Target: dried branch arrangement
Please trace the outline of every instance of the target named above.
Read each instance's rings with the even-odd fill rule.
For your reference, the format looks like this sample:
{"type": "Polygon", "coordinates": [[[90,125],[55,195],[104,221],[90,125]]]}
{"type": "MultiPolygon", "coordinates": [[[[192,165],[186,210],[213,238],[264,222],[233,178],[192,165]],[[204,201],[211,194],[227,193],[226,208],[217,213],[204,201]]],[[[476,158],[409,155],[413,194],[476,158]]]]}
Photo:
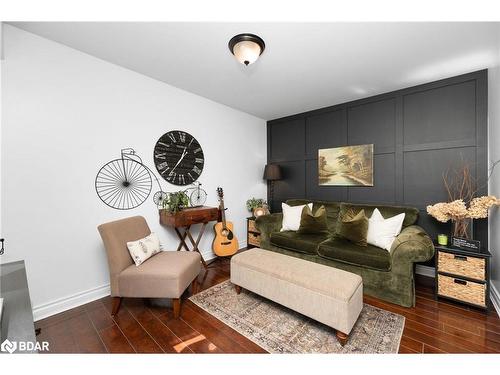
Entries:
{"type": "MultiPolygon", "coordinates": [[[[453,170],[449,169],[443,174],[444,185],[448,195],[449,202],[442,202],[427,206],[427,213],[439,221],[445,223],[451,220],[453,224],[453,236],[465,238],[469,238],[469,226],[472,225],[472,219],[478,219],[487,218],[491,207],[500,205],[500,199],[490,195],[478,197],[475,196],[478,190],[482,188],[474,178],[468,164],[464,163],[462,166],[453,170]]],[[[486,184],[492,174],[495,167],[500,161],[500,160],[492,164],[486,184]]]]}

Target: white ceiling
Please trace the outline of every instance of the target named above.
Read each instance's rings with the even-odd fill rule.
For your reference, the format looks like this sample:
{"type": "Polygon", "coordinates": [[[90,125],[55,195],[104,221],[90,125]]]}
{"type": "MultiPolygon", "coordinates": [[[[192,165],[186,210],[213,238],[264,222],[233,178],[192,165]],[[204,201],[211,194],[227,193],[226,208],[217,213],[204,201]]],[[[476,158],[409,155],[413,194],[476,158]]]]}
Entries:
{"type": "Polygon", "coordinates": [[[498,63],[500,30],[499,23],[164,23],[93,22],[81,23],[39,22],[18,22],[13,25],[95,56],[102,59],[267,120],[340,103],[493,66],[498,63]],[[266,51],[256,63],[248,67],[238,64],[228,50],[227,43],[232,36],[242,32],[251,32],[260,35],[266,42],[266,51]]]}

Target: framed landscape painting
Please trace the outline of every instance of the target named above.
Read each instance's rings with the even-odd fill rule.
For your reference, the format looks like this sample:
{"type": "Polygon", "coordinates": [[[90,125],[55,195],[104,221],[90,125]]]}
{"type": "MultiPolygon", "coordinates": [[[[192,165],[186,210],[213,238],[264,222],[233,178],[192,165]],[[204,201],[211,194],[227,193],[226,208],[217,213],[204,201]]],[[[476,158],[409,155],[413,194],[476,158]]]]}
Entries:
{"type": "Polygon", "coordinates": [[[365,145],[345,146],[336,148],[322,149],[318,150],[318,164],[319,186],[373,186],[373,144],[367,144],[365,145]]]}

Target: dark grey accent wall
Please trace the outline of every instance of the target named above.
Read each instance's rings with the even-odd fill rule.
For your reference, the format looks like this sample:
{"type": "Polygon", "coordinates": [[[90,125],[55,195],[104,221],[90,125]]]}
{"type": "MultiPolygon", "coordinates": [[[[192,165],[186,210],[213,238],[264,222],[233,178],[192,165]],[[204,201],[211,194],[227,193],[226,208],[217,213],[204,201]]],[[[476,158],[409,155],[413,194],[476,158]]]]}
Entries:
{"type": "MultiPolygon", "coordinates": [[[[275,182],[274,195],[271,207],[274,212],[281,211],[281,201],[292,198],[304,198],[355,202],[405,205],[417,207],[421,211],[419,222],[434,238],[440,232],[449,233],[449,224],[441,224],[427,215],[425,209],[427,205],[447,199],[441,175],[447,168],[459,165],[463,161],[470,163],[474,174],[481,181],[486,181],[487,174],[487,70],[472,73],[388,93],[274,120],[268,122],[268,162],[279,164],[283,171],[283,180],[275,182]],[[318,148],[374,143],[374,187],[341,187],[319,186],[317,171],[318,148]]],[[[487,220],[479,220],[475,222],[474,236],[487,245],[487,220]]],[[[486,194],[488,189],[485,185],[478,193],[486,194]]]]}

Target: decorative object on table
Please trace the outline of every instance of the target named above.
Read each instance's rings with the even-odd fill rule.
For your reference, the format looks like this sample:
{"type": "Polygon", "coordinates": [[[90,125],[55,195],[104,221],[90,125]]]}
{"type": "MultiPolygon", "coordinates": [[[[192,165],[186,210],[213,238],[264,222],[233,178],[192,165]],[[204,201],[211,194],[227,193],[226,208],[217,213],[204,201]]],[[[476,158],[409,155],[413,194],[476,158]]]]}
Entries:
{"type": "Polygon", "coordinates": [[[263,52],[265,48],[265,44],[262,38],[254,34],[246,33],[238,34],[231,38],[228,44],[229,49],[235,57],[237,61],[247,66],[255,62],[263,52]]]}
{"type": "Polygon", "coordinates": [[[168,198],[168,193],[163,191],[158,191],[154,194],[153,199],[154,203],[159,207],[163,207],[163,204],[164,200],[168,198]]]}
{"type": "Polygon", "coordinates": [[[214,253],[218,256],[230,256],[236,253],[239,248],[239,244],[237,239],[233,231],[233,223],[226,220],[224,203],[223,196],[223,189],[220,187],[217,188],[217,193],[220,204],[219,209],[221,213],[222,217],[221,222],[217,222],[214,226],[215,235],[212,246],[214,253]]]}
{"type": "Polygon", "coordinates": [[[162,201],[163,209],[167,210],[170,213],[174,214],[188,207],[189,207],[189,198],[185,192],[186,191],[177,191],[179,192],[167,193],[167,198],[162,201]]]}
{"type": "Polygon", "coordinates": [[[468,250],[472,252],[479,252],[481,249],[481,242],[477,240],[471,240],[463,238],[456,237],[452,237],[451,242],[451,247],[457,248],[459,249],[468,250]]]}
{"type": "Polygon", "coordinates": [[[256,217],[257,217],[269,214],[269,210],[267,206],[268,205],[264,205],[264,207],[258,207],[253,210],[253,216],[256,217]]]}
{"type": "Polygon", "coordinates": [[[189,202],[191,207],[196,207],[203,206],[206,201],[207,195],[206,191],[200,187],[203,185],[199,182],[194,182],[192,187],[186,188],[185,192],[189,197],[189,202]]]}
{"type": "Polygon", "coordinates": [[[438,245],[436,248],[437,253],[435,258],[436,284],[436,296],[442,297],[456,301],[485,309],[489,307],[490,283],[490,264],[491,253],[484,249],[478,252],[438,245]]]}
{"type": "Polygon", "coordinates": [[[439,245],[446,246],[448,245],[448,236],[445,234],[438,234],[437,239],[439,245]]]}
{"type": "Polygon", "coordinates": [[[253,215],[255,217],[261,216],[269,213],[267,203],[264,199],[252,197],[246,201],[246,206],[247,208],[253,215]]]}
{"type": "Polygon", "coordinates": [[[154,162],[157,170],[164,179],[171,184],[184,186],[192,183],[197,180],[203,171],[204,163],[204,156],[203,151],[199,143],[192,135],[180,130],[175,130],[166,133],[160,137],[155,146],[154,151],[154,162]]]}
{"type": "Polygon", "coordinates": [[[341,147],[318,150],[318,177],[320,186],[373,186],[373,144],[368,144],[364,145],[346,146],[341,147]]]}
{"type": "Polygon", "coordinates": [[[443,178],[444,186],[448,195],[449,202],[442,202],[427,206],[427,213],[439,221],[445,223],[451,220],[452,224],[452,236],[467,239],[472,239],[472,234],[473,220],[487,218],[491,207],[500,205],[500,200],[494,196],[489,195],[487,196],[475,197],[476,193],[483,187],[485,187],[500,159],[492,164],[488,178],[483,183],[474,178],[472,173],[468,164],[464,162],[457,168],[448,168],[443,174],[443,178]]]}
{"type": "Polygon", "coordinates": [[[4,249],[4,243],[5,239],[1,238],[0,239],[0,255],[3,255],[5,250],[4,249]]]}
{"type": "Polygon", "coordinates": [[[253,197],[246,201],[246,206],[249,212],[253,212],[255,208],[258,208],[263,207],[267,204],[265,200],[261,198],[257,198],[253,197]]]}
{"type": "MultiPolygon", "coordinates": [[[[201,253],[199,249],[199,244],[204,233],[207,224],[212,221],[216,221],[219,216],[219,209],[216,207],[211,207],[201,206],[203,207],[187,208],[175,213],[172,213],[165,209],[159,210],[160,220],[160,224],[167,227],[173,227],[180,241],[176,251],[179,251],[183,248],[188,251],[193,251],[201,253]],[[191,227],[197,224],[202,224],[196,240],[193,237],[191,233],[191,227]],[[191,250],[185,240],[188,239],[192,246],[191,250]],[[183,233],[181,233],[181,229],[183,229],[183,233]]],[[[202,255],[201,260],[205,268],[208,267],[202,255]]]]}
{"type": "Polygon", "coordinates": [[[247,249],[255,247],[260,247],[260,232],[256,227],[255,222],[256,218],[254,217],[248,217],[247,220],[247,249]]]}
{"type": "Polygon", "coordinates": [[[245,290],[238,295],[230,282],[226,281],[192,296],[189,300],[267,351],[274,354],[283,353],[299,354],[316,353],[363,353],[394,354],[398,352],[405,321],[403,316],[369,305],[365,304],[345,346],[341,346],[331,328],[315,321],[267,299],[245,290]]]}
{"type": "Polygon", "coordinates": [[[267,181],[269,185],[269,202],[271,203],[273,202],[274,190],[274,182],[282,179],[282,175],[280,166],[276,164],[267,164],[264,170],[263,179],[267,181]]]}
{"type": "Polygon", "coordinates": [[[122,210],[127,210],[135,208],[144,203],[151,193],[152,187],[152,177],[156,180],[159,190],[154,196],[154,200],[159,202],[159,198],[165,194],[162,190],[158,180],[153,172],[144,164],[141,159],[132,148],[126,148],[121,150],[121,157],[111,161],[104,165],[98,172],[95,179],[95,186],[96,192],[100,199],[107,205],[112,208],[122,210]]]}

